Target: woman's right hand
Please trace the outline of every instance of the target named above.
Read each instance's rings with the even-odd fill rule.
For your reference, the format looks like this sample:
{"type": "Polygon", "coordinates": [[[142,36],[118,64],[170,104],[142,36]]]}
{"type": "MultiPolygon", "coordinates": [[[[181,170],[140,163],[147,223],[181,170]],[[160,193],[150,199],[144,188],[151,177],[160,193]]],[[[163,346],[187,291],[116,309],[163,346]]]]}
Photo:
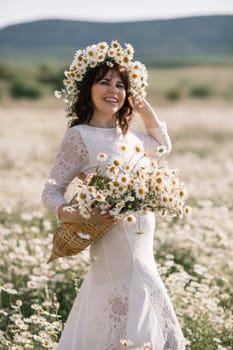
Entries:
{"type": "MultiPolygon", "coordinates": [[[[82,217],[78,208],[74,208],[68,204],[63,204],[65,205],[61,205],[58,209],[58,216],[60,221],[63,222],[67,222],[78,223],[78,224],[82,223],[86,223],[86,219],[82,217]]],[[[87,220],[90,222],[96,224],[94,223],[99,223],[109,221],[114,221],[115,219],[108,213],[104,214],[100,214],[98,210],[99,209],[93,209],[91,213],[91,217],[87,220]]]]}

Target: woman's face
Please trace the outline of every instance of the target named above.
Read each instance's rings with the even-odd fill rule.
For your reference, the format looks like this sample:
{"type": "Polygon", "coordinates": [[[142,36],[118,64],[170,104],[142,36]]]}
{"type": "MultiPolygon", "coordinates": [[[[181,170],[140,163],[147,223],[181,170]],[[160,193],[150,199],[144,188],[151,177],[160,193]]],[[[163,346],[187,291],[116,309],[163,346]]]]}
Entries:
{"type": "Polygon", "coordinates": [[[107,115],[110,117],[114,116],[122,107],[124,103],[126,96],[126,92],[124,84],[119,74],[116,70],[109,70],[103,78],[92,86],[91,92],[93,107],[93,112],[94,110],[93,116],[96,114],[107,115]]]}

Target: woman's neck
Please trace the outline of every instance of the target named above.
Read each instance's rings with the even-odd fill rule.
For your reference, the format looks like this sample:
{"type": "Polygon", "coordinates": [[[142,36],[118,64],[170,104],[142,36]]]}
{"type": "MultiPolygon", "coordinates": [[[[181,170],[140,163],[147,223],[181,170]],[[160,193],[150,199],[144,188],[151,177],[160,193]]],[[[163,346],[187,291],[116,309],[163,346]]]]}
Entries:
{"type": "Polygon", "coordinates": [[[108,117],[110,118],[105,118],[102,116],[93,115],[89,123],[90,126],[106,128],[112,128],[116,127],[116,117],[114,116],[108,117]]]}

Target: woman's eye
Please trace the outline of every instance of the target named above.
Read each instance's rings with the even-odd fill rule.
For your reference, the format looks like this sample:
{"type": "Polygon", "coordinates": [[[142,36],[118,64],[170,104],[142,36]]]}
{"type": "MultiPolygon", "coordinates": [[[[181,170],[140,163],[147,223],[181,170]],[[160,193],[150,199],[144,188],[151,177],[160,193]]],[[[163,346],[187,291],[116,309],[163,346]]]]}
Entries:
{"type": "MultiPolygon", "coordinates": [[[[105,85],[109,86],[110,84],[111,83],[105,80],[101,81],[100,82],[101,85],[105,85]]],[[[121,84],[116,84],[116,88],[122,89],[126,89],[125,88],[124,84],[123,84],[119,83],[121,84]]]]}

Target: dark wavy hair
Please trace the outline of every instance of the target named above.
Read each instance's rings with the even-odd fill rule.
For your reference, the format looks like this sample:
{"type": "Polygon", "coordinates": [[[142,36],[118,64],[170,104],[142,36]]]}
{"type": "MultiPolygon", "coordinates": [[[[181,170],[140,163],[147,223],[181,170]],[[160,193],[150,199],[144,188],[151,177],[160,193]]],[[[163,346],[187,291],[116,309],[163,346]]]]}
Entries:
{"type": "Polygon", "coordinates": [[[73,105],[73,113],[76,117],[69,122],[69,127],[82,124],[89,124],[93,115],[93,105],[91,95],[91,91],[92,85],[102,80],[109,70],[113,70],[118,72],[121,78],[125,88],[126,93],[126,97],[124,103],[122,107],[118,112],[116,117],[118,125],[121,129],[123,134],[127,134],[126,133],[129,127],[129,123],[132,117],[133,107],[133,102],[132,95],[130,91],[130,87],[129,78],[125,68],[115,63],[110,68],[105,62],[101,65],[96,67],[89,70],[81,83],[78,84],[79,93],[77,98],[73,105]]]}

